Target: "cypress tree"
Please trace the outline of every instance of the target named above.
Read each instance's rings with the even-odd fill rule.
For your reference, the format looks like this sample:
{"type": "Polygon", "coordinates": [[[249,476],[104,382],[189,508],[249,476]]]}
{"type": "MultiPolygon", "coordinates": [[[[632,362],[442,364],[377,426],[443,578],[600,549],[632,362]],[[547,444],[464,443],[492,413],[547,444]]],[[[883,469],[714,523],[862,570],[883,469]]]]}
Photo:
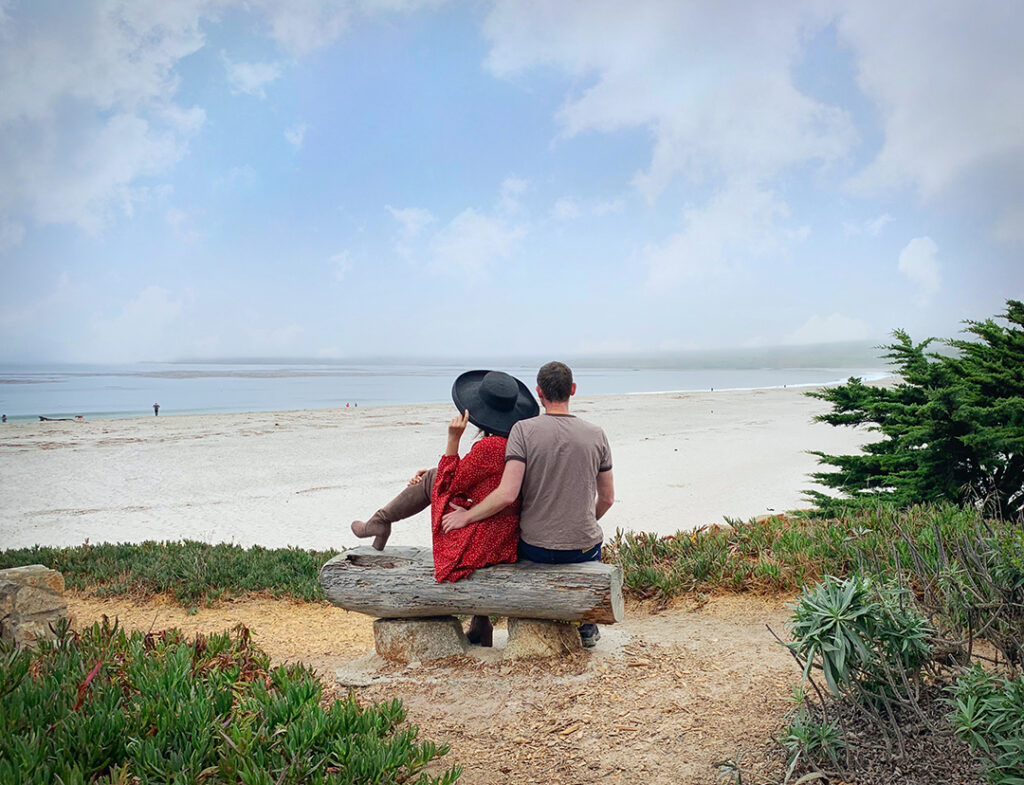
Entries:
{"type": "Polygon", "coordinates": [[[881,440],[865,445],[861,454],[837,456],[813,451],[821,463],[834,469],[811,474],[814,481],[841,494],[839,498],[814,490],[806,494],[824,512],[833,513],[843,508],[877,504],[881,499],[901,506],[927,502],[949,501],[977,506],[1002,517],[1015,517],[1024,513],[1024,303],[1009,299],[1004,315],[1007,327],[990,320],[965,322],[969,338],[944,341],[955,353],[945,355],[928,350],[934,339],[915,344],[905,331],[897,330],[885,354],[900,380],[895,385],[875,387],[852,377],[846,384],[807,394],[829,402],[833,410],[814,419],[836,426],[865,427],[882,435],[881,440]]]}

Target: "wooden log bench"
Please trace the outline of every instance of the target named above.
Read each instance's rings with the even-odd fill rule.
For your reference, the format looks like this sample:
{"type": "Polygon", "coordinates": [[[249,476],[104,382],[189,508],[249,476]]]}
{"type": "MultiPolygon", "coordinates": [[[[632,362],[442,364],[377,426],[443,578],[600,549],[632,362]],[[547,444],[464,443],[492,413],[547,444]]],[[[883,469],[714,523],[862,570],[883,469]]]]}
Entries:
{"type": "Polygon", "coordinates": [[[504,655],[509,658],[560,654],[581,648],[576,623],[591,622],[607,625],[623,620],[622,575],[620,568],[596,562],[556,565],[523,562],[496,565],[476,570],[471,576],[456,582],[436,583],[431,549],[393,546],[379,552],[365,545],[339,554],[322,567],[319,578],[328,600],[337,607],[374,616],[375,649],[383,658],[400,661],[426,660],[466,652],[469,645],[454,614],[500,616],[509,618],[509,642],[504,655]]]}

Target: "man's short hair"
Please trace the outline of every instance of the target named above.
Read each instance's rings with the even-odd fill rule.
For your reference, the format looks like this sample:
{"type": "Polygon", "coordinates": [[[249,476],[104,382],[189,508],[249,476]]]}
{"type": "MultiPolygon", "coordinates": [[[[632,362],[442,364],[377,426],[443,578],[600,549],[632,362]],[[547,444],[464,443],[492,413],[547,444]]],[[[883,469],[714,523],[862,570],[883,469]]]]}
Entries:
{"type": "Polygon", "coordinates": [[[538,372],[537,383],[546,399],[553,402],[569,401],[573,380],[572,370],[562,362],[554,361],[543,365],[538,372]]]}

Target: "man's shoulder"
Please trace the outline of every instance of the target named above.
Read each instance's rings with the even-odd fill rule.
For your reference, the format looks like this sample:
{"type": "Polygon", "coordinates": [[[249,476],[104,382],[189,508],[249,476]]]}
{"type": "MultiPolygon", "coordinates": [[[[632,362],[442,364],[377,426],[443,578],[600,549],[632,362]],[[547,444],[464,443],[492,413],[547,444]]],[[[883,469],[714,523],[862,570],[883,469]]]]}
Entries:
{"type": "Polygon", "coordinates": [[[576,431],[604,436],[604,431],[600,426],[594,423],[574,415],[572,426],[576,431]]]}
{"type": "Polygon", "coordinates": [[[524,436],[533,435],[541,436],[548,434],[566,433],[604,437],[604,431],[600,426],[574,415],[548,414],[542,414],[535,417],[519,421],[513,427],[513,431],[519,430],[524,436]]]}

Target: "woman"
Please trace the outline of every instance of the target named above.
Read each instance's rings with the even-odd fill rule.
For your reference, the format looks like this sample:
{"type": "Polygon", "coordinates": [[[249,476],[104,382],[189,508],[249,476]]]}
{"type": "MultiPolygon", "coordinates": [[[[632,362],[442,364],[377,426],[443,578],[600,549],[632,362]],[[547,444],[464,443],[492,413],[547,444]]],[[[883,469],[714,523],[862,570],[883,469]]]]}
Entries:
{"type": "MultiPolygon", "coordinates": [[[[352,521],[352,532],[359,537],[374,537],[373,547],[382,551],[391,532],[391,524],[430,507],[436,581],[459,581],[478,568],[492,564],[517,561],[519,501],[491,517],[461,529],[445,533],[441,530],[441,518],[451,503],[468,508],[484,498],[499,485],[503,470],[506,440],[513,425],[520,420],[538,415],[539,407],[529,390],[522,382],[502,371],[468,371],[457,378],[452,389],[453,401],[461,414],[449,422],[447,447],[436,468],[418,473],[398,496],[366,521],[352,521]],[[459,458],[459,443],[468,423],[473,423],[484,432],[464,458],[459,458]]],[[[490,645],[490,623],[487,617],[474,617],[468,634],[472,642],[490,645]]]]}

